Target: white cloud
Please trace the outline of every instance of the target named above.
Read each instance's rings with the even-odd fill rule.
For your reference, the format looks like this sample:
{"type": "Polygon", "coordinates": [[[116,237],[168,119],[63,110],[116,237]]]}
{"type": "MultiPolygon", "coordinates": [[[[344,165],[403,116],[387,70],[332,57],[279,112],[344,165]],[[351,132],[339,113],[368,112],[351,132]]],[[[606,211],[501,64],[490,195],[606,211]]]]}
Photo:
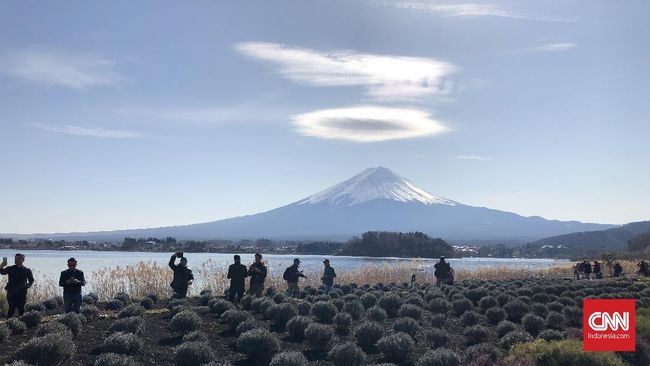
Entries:
{"type": "Polygon", "coordinates": [[[562,42],[558,43],[554,43],[533,47],[528,48],[523,50],[525,52],[557,52],[569,50],[573,49],[577,47],[577,43],[567,42],[562,42]]]}
{"type": "Polygon", "coordinates": [[[59,133],[77,136],[84,136],[106,138],[124,139],[133,138],[143,138],[146,136],[140,132],[125,130],[106,129],[99,127],[87,127],[75,125],[51,125],[39,123],[36,123],[36,126],[44,130],[59,133]]]}
{"type": "Polygon", "coordinates": [[[399,139],[405,139],[439,134],[450,130],[439,121],[431,118],[428,112],[413,109],[399,108],[390,108],[370,105],[368,106],[356,106],[341,108],[319,110],[294,116],[293,123],[298,127],[298,131],[303,135],[328,139],[338,139],[359,142],[375,142],[399,139]]]}
{"type": "Polygon", "coordinates": [[[461,155],[457,156],[458,159],[467,160],[487,161],[490,161],[494,159],[487,157],[477,155],[461,155]]]}
{"type": "Polygon", "coordinates": [[[576,20],[572,18],[559,17],[553,16],[544,16],[525,14],[512,11],[504,8],[496,4],[480,3],[464,3],[446,4],[417,1],[398,1],[390,2],[383,1],[382,5],[404,9],[428,11],[435,14],[445,17],[496,17],[531,20],[559,22],[575,22],[576,20]]]}
{"type": "Polygon", "coordinates": [[[47,48],[30,48],[18,50],[8,50],[0,53],[0,72],[28,81],[60,86],[81,90],[90,88],[114,85],[124,79],[117,71],[113,60],[97,55],[86,53],[65,52],[47,48]]]}
{"type": "Polygon", "coordinates": [[[411,100],[423,97],[450,93],[451,85],[449,75],[459,71],[458,67],[450,63],[436,59],[387,55],[364,54],[348,50],[321,52],[309,49],[291,47],[275,43],[250,42],[238,44],[236,47],[240,52],[259,59],[280,64],[280,73],[287,78],[296,82],[316,86],[364,86],[369,96],[383,100],[411,100]]]}

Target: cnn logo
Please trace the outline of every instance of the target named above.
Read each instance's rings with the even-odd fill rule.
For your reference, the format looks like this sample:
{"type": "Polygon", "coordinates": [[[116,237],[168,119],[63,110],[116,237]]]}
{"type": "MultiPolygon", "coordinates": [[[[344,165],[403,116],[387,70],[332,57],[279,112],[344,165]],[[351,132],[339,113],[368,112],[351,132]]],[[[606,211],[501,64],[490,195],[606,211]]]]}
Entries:
{"type": "Polygon", "coordinates": [[[628,331],[629,329],[629,312],[622,312],[624,313],[615,312],[611,314],[606,312],[595,312],[589,316],[588,320],[588,324],[593,330],[598,331],[604,331],[609,329],[614,331],[618,331],[620,326],[621,330],[628,331]]]}
{"type": "Polygon", "coordinates": [[[585,299],[583,302],[583,350],[588,351],[635,351],[635,299],[585,299]]]}

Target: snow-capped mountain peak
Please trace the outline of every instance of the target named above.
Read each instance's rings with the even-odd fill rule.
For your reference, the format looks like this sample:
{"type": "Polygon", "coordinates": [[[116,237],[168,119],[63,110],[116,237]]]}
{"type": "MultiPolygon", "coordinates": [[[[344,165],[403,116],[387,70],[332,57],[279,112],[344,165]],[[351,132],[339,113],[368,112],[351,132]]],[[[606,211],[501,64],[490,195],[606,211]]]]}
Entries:
{"type": "Polygon", "coordinates": [[[408,180],[398,175],[389,169],[382,167],[373,167],[365,170],[359,174],[330,188],[299,201],[297,204],[315,204],[326,202],[331,205],[340,205],[351,206],[378,199],[384,199],[402,202],[417,202],[428,205],[441,204],[455,206],[457,203],[442,197],[436,196],[418,187],[408,180]]]}

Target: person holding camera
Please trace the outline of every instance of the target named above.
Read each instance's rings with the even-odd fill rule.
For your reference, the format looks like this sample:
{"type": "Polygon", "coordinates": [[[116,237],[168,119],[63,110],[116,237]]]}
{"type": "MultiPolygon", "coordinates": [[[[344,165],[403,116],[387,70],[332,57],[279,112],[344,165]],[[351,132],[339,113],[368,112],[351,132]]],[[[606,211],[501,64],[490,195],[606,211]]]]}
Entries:
{"type": "Polygon", "coordinates": [[[255,253],[255,262],[251,264],[248,270],[248,276],[250,276],[249,287],[249,294],[257,297],[261,297],[264,289],[264,283],[267,276],[267,268],[262,261],[262,255],[259,253],[255,253]]]}
{"type": "Polygon", "coordinates": [[[169,266],[173,271],[173,279],[171,285],[173,292],[172,298],[186,298],[189,285],[191,285],[194,279],[192,272],[187,266],[187,258],[183,256],[183,252],[177,252],[170,257],[169,266]],[[179,264],[175,264],[176,258],[180,258],[179,264]]]}
{"type": "Polygon", "coordinates": [[[6,297],[9,307],[7,318],[11,318],[17,309],[20,316],[23,315],[25,311],[26,298],[27,294],[27,289],[31,287],[34,283],[34,278],[31,270],[23,265],[25,258],[24,254],[18,253],[15,256],[15,264],[11,266],[7,267],[7,259],[5,256],[0,264],[0,275],[8,275],[8,281],[5,287],[6,293],[6,297]]]}
{"type": "Polygon", "coordinates": [[[290,297],[294,297],[296,298],[300,296],[300,289],[298,283],[300,277],[306,278],[302,271],[299,271],[300,261],[298,258],[294,258],[293,265],[287,268],[286,269],[283,275],[283,279],[287,282],[287,293],[290,297]]]}
{"type": "Polygon", "coordinates": [[[79,313],[82,302],[82,288],[86,283],[84,273],[76,268],[77,264],[77,260],[73,257],[68,259],[67,263],[68,269],[61,272],[59,282],[59,286],[63,287],[64,292],[63,293],[65,312],[67,313],[72,312],[79,313]]]}

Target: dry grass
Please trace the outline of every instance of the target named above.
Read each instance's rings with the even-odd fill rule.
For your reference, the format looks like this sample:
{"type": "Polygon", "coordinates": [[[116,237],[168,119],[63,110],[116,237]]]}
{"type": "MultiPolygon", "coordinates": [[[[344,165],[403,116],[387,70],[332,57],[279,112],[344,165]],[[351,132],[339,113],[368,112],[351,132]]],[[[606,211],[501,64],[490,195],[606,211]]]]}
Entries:
{"type": "MultiPolygon", "coordinates": [[[[166,266],[149,261],[132,265],[107,268],[93,272],[89,279],[89,287],[103,300],[107,300],[119,292],[125,292],[136,298],[140,298],[149,293],[154,293],[163,298],[170,296],[170,284],[173,272],[166,266]]],[[[414,272],[419,283],[434,283],[433,269],[426,266],[426,262],[415,259],[411,261],[389,264],[368,264],[351,271],[338,271],[337,283],[373,284],[378,283],[397,283],[410,282],[411,276],[414,272]]],[[[537,277],[571,277],[573,263],[565,263],[555,267],[541,270],[513,269],[502,267],[487,268],[471,271],[459,270],[454,273],[457,281],[469,279],[507,279],[537,277]]],[[[210,260],[195,269],[195,276],[200,279],[190,289],[190,295],[197,295],[202,289],[210,289],[216,294],[221,294],[228,286],[225,269],[210,260]]],[[[58,286],[58,279],[35,272],[36,283],[29,292],[29,302],[35,302],[61,295],[61,290],[58,286]]],[[[286,286],[282,278],[285,267],[279,264],[268,265],[269,271],[266,286],[272,286],[283,291],[286,286]]],[[[307,271],[305,279],[301,279],[301,287],[308,286],[319,287],[321,271],[307,271]]],[[[620,261],[626,274],[634,276],[637,270],[636,263],[632,261],[620,261]]],[[[1,276],[0,286],[4,287],[7,277],[1,276]]],[[[603,268],[605,275],[608,275],[608,268],[603,268]]],[[[0,293],[0,300],[4,295],[0,293]]]]}

